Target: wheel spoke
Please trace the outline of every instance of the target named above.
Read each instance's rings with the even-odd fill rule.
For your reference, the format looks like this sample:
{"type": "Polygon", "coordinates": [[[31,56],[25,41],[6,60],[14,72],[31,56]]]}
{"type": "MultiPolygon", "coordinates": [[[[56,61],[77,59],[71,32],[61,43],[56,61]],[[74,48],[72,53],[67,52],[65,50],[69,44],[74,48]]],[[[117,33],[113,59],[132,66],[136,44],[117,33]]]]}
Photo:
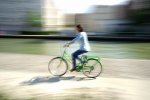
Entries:
{"type": "Polygon", "coordinates": [[[49,62],[48,69],[51,74],[55,76],[61,76],[65,74],[67,72],[68,66],[67,62],[60,57],[55,57],[57,58],[54,58],[49,62]]]}
{"type": "Polygon", "coordinates": [[[62,62],[62,59],[59,64],[58,63],[57,68],[59,68],[62,62]]]}
{"type": "Polygon", "coordinates": [[[83,74],[86,75],[87,77],[96,77],[99,76],[102,70],[102,67],[99,61],[93,59],[88,60],[88,62],[86,63],[86,67],[89,67],[88,71],[87,70],[83,70],[83,74]],[[88,73],[87,73],[88,72],[88,73]]]}

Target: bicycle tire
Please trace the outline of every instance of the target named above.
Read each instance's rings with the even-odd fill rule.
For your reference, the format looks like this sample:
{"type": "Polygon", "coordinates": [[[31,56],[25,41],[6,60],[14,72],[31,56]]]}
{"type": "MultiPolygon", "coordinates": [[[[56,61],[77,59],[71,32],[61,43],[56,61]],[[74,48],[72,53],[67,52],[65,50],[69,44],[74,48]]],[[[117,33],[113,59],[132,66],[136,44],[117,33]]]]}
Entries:
{"type": "Polygon", "coordinates": [[[102,72],[102,65],[100,61],[95,59],[88,59],[87,63],[83,66],[83,70],[82,70],[84,75],[90,78],[95,78],[99,76],[100,76],[100,75],[102,72]],[[91,68],[88,70],[84,70],[85,67],[92,67],[92,65],[90,65],[91,62],[95,62],[97,64],[93,66],[94,69],[92,70],[91,68]],[[94,70],[98,71],[94,74],[96,75],[92,75],[92,73],[91,72],[94,70]],[[99,66],[96,66],[97,65],[99,66]]]}
{"type": "Polygon", "coordinates": [[[67,71],[68,69],[68,64],[67,61],[61,57],[56,57],[50,60],[48,64],[48,70],[52,75],[54,75],[54,76],[63,76],[64,74],[66,74],[67,71]],[[63,71],[59,73],[58,73],[59,71],[58,67],[63,69],[63,71]],[[55,73],[53,72],[52,68],[54,68],[57,67],[57,70],[55,69],[54,71],[57,72],[55,73]],[[54,66],[53,63],[55,64],[54,66]],[[58,63],[60,61],[60,63],[58,63]],[[57,64],[59,64],[59,66],[57,64]],[[64,63],[62,64],[62,63],[64,63]],[[63,65],[64,64],[64,65],[63,65]],[[56,65],[57,65],[57,66],[56,65]],[[60,66],[61,65],[61,66],[60,66]]]}

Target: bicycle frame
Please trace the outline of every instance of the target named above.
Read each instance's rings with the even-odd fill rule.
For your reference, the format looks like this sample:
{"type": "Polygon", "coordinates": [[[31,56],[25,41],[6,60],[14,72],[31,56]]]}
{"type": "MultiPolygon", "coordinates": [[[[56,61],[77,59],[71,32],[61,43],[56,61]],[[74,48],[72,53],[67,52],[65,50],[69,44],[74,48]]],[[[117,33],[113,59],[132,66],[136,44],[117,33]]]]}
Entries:
{"type": "MultiPolygon", "coordinates": [[[[70,62],[71,64],[71,59],[68,53],[67,52],[67,47],[65,47],[65,49],[62,55],[62,58],[70,62]]],[[[97,56],[87,56],[87,59],[94,59],[99,61],[101,59],[97,56]]]]}
{"type": "Polygon", "coordinates": [[[67,52],[67,48],[66,46],[64,52],[63,50],[62,58],[66,60],[68,62],[72,63],[71,59],[68,53],[67,52]]]}
{"type": "MultiPolygon", "coordinates": [[[[62,57],[62,58],[66,60],[68,62],[72,64],[72,61],[68,53],[67,52],[67,48],[66,46],[63,52],[62,57]]],[[[83,69],[84,65],[82,64],[85,64],[81,62],[77,64],[77,71],[80,72],[80,71],[85,70],[92,67],[93,68],[92,66],[84,68],[83,69]]],[[[99,61],[99,57],[95,56],[87,56],[87,60],[90,59],[94,59],[99,61]]]]}
{"type": "MultiPolygon", "coordinates": [[[[67,48],[66,46],[63,52],[62,57],[62,58],[71,64],[72,64],[72,61],[68,53],[67,52],[67,48]]],[[[77,65],[77,71],[80,72],[83,70],[83,65],[80,61],[77,65]]]]}
{"type": "MultiPolygon", "coordinates": [[[[80,59],[79,58],[79,62],[75,65],[77,65],[76,68],[76,72],[83,72],[84,75],[90,78],[94,78],[99,76],[102,71],[102,66],[101,64],[98,56],[90,56],[82,55],[80,59]],[[95,68],[99,68],[98,72],[97,73],[96,71],[96,75],[94,71],[94,76],[90,76],[93,74],[91,73],[95,68]],[[96,64],[99,64],[97,67],[96,64]]],[[[72,60],[70,55],[67,52],[67,47],[65,47],[61,56],[58,56],[50,60],[48,65],[48,69],[51,74],[56,76],[60,76],[64,75],[67,71],[69,66],[68,65],[72,64],[72,60]],[[59,66],[60,68],[61,66],[65,67],[64,71],[62,73],[59,69],[59,66]],[[51,66],[51,63],[55,63],[53,64],[51,66]],[[59,62],[55,62],[56,61],[57,61],[59,62]],[[61,64],[64,63],[63,65],[61,64]],[[54,68],[54,73],[53,71],[54,68]],[[56,63],[56,65],[54,64],[56,63]],[[58,70],[58,74],[57,72],[58,70]],[[68,64],[69,63],[71,64],[68,64]]],[[[97,69],[95,70],[97,71],[97,69]]]]}

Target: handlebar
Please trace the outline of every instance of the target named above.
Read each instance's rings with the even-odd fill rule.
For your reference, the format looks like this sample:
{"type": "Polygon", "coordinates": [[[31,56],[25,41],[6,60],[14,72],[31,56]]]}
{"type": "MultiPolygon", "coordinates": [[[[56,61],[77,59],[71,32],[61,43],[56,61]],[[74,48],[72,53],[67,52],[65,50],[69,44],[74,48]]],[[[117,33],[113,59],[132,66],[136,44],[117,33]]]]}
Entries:
{"type": "Polygon", "coordinates": [[[68,48],[69,46],[68,42],[63,45],[64,48],[68,48]]]}

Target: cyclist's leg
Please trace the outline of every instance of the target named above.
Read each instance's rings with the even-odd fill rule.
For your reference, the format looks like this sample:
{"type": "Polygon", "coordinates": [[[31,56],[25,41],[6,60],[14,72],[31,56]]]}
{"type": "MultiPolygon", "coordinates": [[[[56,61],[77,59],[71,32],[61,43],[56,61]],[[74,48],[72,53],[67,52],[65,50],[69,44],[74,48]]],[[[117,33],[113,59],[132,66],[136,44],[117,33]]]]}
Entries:
{"type": "Polygon", "coordinates": [[[78,58],[77,54],[78,56],[78,50],[73,53],[72,54],[72,59],[73,69],[75,69],[76,65],[76,59],[78,58]]]}
{"type": "Polygon", "coordinates": [[[75,69],[76,67],[76,59],[79,59],[80,61],[79,55],[80,55],[87,52],[87,51],[82,50],[79,50],[75,51],[72,55],[73,68],[75,69]]]}
{"type": "Polygon", "coordinates": [[[81,52],[77,57],[77,59],[81,62],[82,62],[81,57],[78,56],[82,54],[89,52],[87,51],[81,50],[81,52]]]}

